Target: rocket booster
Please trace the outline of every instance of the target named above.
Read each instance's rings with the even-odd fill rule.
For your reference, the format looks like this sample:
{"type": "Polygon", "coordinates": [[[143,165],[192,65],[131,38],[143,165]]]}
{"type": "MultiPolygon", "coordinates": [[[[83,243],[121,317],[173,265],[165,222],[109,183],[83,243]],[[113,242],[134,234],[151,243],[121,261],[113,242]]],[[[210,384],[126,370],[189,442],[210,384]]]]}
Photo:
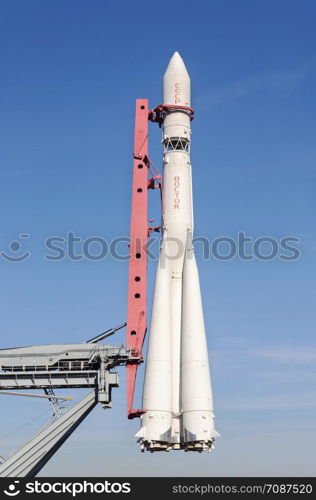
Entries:
{"type": "Polygon", "coordinates": [[[156,451],[178,449],[201,451],[213,449],[217,434],[214,427],[214,416],[207,347],[199,279],[192,241],[193,237],[193,217],[192,184],[190,153],[191,136],[190,119],[190,78],[180,54],[176,51],[170,61],[163,79],[163,102],[166,109],[162,126],[163,158],[162,213],[162,238],[154,292],[143,393],[143,407],[146,411],[141,417],[141,428],[137,434],[143,450],[156,451]]]}

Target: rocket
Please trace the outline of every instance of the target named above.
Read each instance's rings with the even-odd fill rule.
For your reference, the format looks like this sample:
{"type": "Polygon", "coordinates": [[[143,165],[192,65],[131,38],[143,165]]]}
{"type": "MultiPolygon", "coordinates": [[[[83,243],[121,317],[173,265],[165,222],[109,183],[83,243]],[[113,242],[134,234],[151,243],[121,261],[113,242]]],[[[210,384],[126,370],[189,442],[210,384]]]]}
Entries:
{"type": "Polygon", "coordinates": [[[190,78],[180,54],[176,51],[170,61],[163,79],[163,100],[165,111],[162,126],[163,160],[162,204],[162,237],[154,291],[143,392],[143,404],[144,412],[141,417],[141,428],[137,434],[143,451],[166,451],[180,449],[187,451],[211,451],[214,447],[215,438],[218,434],[215,429],[210,374],[199,278],[193,246],[193,220],[192,177],[190,156],[191,136],[190,120],[192,113],[190,97],[190,78]]]}

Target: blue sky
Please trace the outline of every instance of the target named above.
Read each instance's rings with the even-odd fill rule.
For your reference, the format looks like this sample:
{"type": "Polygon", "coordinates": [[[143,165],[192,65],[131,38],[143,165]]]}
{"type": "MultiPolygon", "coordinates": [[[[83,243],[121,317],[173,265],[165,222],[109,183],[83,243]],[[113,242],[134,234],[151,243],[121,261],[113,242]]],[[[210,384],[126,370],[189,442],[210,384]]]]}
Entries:
{"type": "MultiPolygon", "coordinates": [[[[134,99],[148,97],[152,108],[161,102],[162,77],[171,54],[177,49],[183,57],[191,77],[196,118],[193,123],[192,150],[196,234],[213,240],[221,235],[235,239],[241,230],[251,237],[298,238],[299,260],[204,260],[197,248],[212,371],[217,428],[221,434],[213,454],[140,454],[134,436],[139,422],[126,420],[124,372],[121,368],[121,387],[113,392],[113,409],[105,412],[98,407],[43,470],[41,475],[200,475],[204,476],[273,475],[315,475],[316,418],[315,263],[316,240],[315,223],[315,130],[316,38],[314,24],[316,9],[314,1],[206,0],[178,4],[166,2],[94,0],[12,1],[0,2],[0,150],[1,172],[0,195],[0,251],[14,258],[30,252],[30,257],[16,264],[0,257],[0,326],[2,347],[47,343],[80,342],[126,319],[127,262],[112,259],[47,261],[44,241],[51,236],[65,237],[69,231],[84,239],[97,235],[109,241],[129,232],[134,111],[134,99]],[[14,240],[23,244],[19,250],[9,247],[14,240]]],[[[47,402],[1,396],[1,454],[21,444],[50,415],[47,402]],[[39,416],[37,420],[8,436],[4,435],[39,416]]],[[[160,131],[151,125],[150,155],[157,165],[161,164],[160,131]]],[[[149,263],[149,288],[151,293],[156,262],[149,263]]],[[[150,214],[158,222],[157,199],[151,203],[150,214]]],[[[115,342],[125,341],[120,332],[115,342]]]]}

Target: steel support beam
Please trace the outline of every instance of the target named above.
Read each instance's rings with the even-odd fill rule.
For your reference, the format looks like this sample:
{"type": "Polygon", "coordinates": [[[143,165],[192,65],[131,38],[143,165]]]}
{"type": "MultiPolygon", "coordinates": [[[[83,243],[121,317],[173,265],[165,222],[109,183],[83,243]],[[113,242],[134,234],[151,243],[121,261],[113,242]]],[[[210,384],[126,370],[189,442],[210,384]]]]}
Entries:
{"type": "MultiPolygon", "coordinates": [[[[148,125],[148,99],[137,99],[136,106],[134,144],[134,154],[132,200],[130,231],[130,247],[128,289],[128,304],[126,338],[126,345],[141,357],[141,352],[146,332],[147,317],[147,253],[146,248],[148,237],[148,125]]],[[[139,415],[139,410],[133,410],[133,404],[137,367],[141,359],[127,363],[127,409],[129,419],[139,415]]]]}
{"type": "Polygon", "coordinates": [[[50,388],[54,389],[75,388],[84,388],[95,387],[97,384],[98,370],[92,370],[90,371],[61,371],[25,372],[21,371],[11,372],[0,372],[0,390],[25,389],[41,389],[50,388]]]}
{"type": "Polygon", "coordinates": [[[23,446],[11,457],[3,462],[0,466],[0,477],[34,477],[44,466],[91,411],[96,405],[98,401],[98,395],[96,390],[93,390],[65,413],[38,433],[28,442],[23,446]]]}

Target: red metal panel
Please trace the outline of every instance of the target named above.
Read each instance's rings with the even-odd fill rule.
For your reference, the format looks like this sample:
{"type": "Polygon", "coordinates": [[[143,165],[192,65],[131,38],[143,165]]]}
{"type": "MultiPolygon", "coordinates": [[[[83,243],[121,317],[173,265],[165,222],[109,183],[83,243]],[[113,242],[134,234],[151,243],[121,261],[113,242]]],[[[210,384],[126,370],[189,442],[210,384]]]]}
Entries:
{"type": "MultiPolygon", "coordinates": [[[[146,284],[147,274],[147,256],[146,249],[148,234],[148,123],[148,99],[136,99],[136,106],[133,177],[132,204],[130,234],[130,252],[128,286],[128,301],[126,345],[134,350],[136,356],[140,356],[146,332],[147,318],[147,288],[146,284]]],[[[139,417],[143,410],[133,410],[133,403],[138,361],[127,364],[127,400],[128,418],[139,417]]]]}

